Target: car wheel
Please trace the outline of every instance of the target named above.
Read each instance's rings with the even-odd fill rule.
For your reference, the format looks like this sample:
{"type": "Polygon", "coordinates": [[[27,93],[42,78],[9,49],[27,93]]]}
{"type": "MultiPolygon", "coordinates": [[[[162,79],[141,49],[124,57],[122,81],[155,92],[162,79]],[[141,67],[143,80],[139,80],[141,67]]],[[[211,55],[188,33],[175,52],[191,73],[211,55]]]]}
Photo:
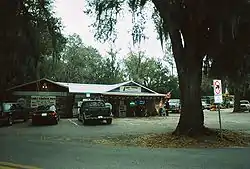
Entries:
{"type": "Polygon", "coordinates": [[[24,117],[23,121],[26,122],[28,121],[28,117],[24,117]]]}
{"type": "Polygon", "coordinates": [[[55,125],[59,124],[58,123],[58,119],[55,119],[54,124],[55,125]]]}
{"type": "Polygon", "coordinates": [[[108,125],[112,124],[112,119],[107,119],[107,123],[108,125]]]}
{"type": "Polygon", "coordinates": [[[13,124],[13,118],[14,117],[10,116],[8,118],[8,123],[7,124],[8,126],[12,126],[13,124]]]}
{"type": "Polygon", "coordinates": [[[33,126],[37,124],[32,120],[32,123],[31,123],[33,126]]]}
{"type": "Polygon", "coordinates": [[[82,121],[80,114],[78,116],[78,121],[82,121]]]}
{"type": "Polygon", "coordinates": [[[83,125],[85,125],[87,121],[83,118],[82,117],[81,121],[83,125]]]}

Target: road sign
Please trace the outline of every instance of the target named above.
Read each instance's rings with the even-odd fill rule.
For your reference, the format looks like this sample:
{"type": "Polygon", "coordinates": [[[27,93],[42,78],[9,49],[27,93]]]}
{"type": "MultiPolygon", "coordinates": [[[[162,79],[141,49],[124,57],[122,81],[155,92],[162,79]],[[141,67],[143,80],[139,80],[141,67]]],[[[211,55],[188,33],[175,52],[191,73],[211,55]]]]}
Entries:
{"type": "Polygon", "coordinates": [[[222,103],[223,101],[222,93],[222,89],[221,80],[219,80],[215,79],[214,81],[213,79],[214,94],[214,103],[222,103]]]}
{"type": "Polygon", "coordinates": [[[219,80],[215,79],[214,81],[213,79],[214,94],[214,103],[217,104],[219,119],[220,133],[221,139],[222,137],[222,133],[221,120],[220,105],[222,102],[223,104],[222,89],[221,80],[219,80]]]}
{"type": "Polygon", "coordinates": [[[221,95],[222,93],[222,89],[221,80],[213,80],[214,91],[214,95],[221,95]]]}

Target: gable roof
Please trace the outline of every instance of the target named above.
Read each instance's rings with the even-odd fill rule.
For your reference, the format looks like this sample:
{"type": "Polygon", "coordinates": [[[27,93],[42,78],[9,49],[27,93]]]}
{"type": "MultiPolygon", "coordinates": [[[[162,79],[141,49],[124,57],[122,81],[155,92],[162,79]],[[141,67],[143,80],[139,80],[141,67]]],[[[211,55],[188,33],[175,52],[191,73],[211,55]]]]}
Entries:
{"type": "Polygon", "coordinates": [[[50,80],[46,78],[42,78],[42,79],[37,80],[26,83],[12,87],[6,90],[8,91],[21,87],[31,84],[41,82],[39,81],[43,81],[43,80],[56,85],[63,87],[66,87],[62,85],[57,83],[57,82],[50,80]]]}
{"type": "MultiPolygon", "coordinates": [[[[127,82],[123,82],[125,83],[116,84],[118,85],[115,89],[122,86],[126,85],[130,83],[132,83],[150,92],[157,94],[158,93],[140,84],[133,81],[129,81],[127,82]]],[[[114,90],[113,88],[112,90],[114,90]]]]}
{"type": "Polygon", "coordinates": [[[115,92],[111,91],[114,90],[122,86],[128,85],[128,84],[132,83],[150,92],[151,93],[131,93],[129,94],[128,92],[128,95],[143,95],[147,94],[149,96],[156,94],[154,95],[162,95],[164,94],[160,94],[142,85],[133,81],[129,81],[121,83],[108,85],[102,84],[89,84],[73,83],[57,82],[50,80],[46,78],[43,78],[41,79],[27,83],[20,85],[7,89],[7,91],[11,90],[27,85],[34,83],[36,83],[44,80],[50,83],[66,88],[69,90],[69,93],[87,93],[106,94],[122,95],[126,95],[127,92],[123,92],[119,94],[119,92],[115,92]]]}
{"type": "Polygon", "coordinates": [[[125,85],[132,83],[154,94],[158,94],[158,93],[137,83],[133,81],[129,81],[125,82],[116,84],[109,85],[99,84],[87,84],[73,83],[55,82],[56,83],[66,87],[68,87],[70,93],[106,93],[113,90],[125,85]]]}

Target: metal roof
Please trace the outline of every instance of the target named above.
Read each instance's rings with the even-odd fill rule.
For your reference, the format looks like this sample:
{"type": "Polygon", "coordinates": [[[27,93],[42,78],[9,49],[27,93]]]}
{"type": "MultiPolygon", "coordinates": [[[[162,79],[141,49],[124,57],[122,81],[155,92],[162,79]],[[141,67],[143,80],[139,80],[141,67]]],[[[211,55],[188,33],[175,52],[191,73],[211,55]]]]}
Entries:
{"type": "Polygon", "coordinates": [[[68,88],[70,93],[96,93],[101,94],[107,92],[108,92],[117,88],[121,86],[123,86],[130,83],[134,83],[136,85],[140,86],[140,87],[145,89],[155,94],[159,94],[158,93],[139,84],[133,81],[129,81],[125,82],[116,84],[109,85],[99,84],[87,84],[73,83],[55,82],[56,83],[61,86],[67,87],[68,88]]]}
{"type": "Polygon", "coordinates": [[[73,83],[69,83],[55,82],[66,87],[68,87],[70,93],[101,93],[109,91],[113,89],[114,88],[116,88],[117,84],[115,85],[111,85],[95,84],[85,84],[73,83]]]}
{"type": "Polygon", "coordinates": [[[89,84],[71,83],[57,82],[44,78],[41,79],[36,81],[35,81],[27,83],[13,87],[7,90],[17,89],[16,88],[24,86],[30,84],[38,82],[44,80],[59,86],[63,87],[68,88],[70,94],[71,93],[77,93],[82,94],[87,93],[109,95],[136,96],[165,96],[165,94],[160,94],[140,84],[133,81],[129,81],[121,83],[109,85],[99,84],[89,84]],[[112,92],[112,90],[116,89],[122,86],[129,84],[130,83],[132,83],[143,88],[148,91],[153,93],[140,93],[118,92],[112,92]]]}
{"type": "Polygon", "coordinates": [[[135,92],[131,93],[119,92],[106,92],[101,94],[105,95],[109,95],[124,96],[155,96],[164,97],[165,95],[166,94],[152,93],[133,93],[135,92]]]}

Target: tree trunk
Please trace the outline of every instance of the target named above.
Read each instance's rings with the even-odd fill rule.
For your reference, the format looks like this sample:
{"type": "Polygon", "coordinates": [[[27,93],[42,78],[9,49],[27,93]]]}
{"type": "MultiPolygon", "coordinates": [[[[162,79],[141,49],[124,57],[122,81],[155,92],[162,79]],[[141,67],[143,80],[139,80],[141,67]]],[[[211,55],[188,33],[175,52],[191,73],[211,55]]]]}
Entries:
{"type": "Polygon", "coordinates": [[[182,108],[180,119],[177,127],[173,134],[184,135],[196,135],[204,132],[204,117],[202,109],[201,100],[201,89],[202,69],[203,57],[206,53],[205,54],[206,49],[204,33],[208,29],[200,24],[200,16],[195,15],[195,13],[188,13],[180,7],[179,1],[175,3],[171,1],[153,0],[154,5],[158,10],[160,15],[163,19],[164,25],[164,34],[169,36],[171,40],[172,48],[178,73],[180,92],[181,90],[181,110],[182,108]]]}
{"type": "MultiPolygon", "coordinates": [[[[200,134],[202,134],[204,127],[204,116],[202,108],[201,99],[201,75],[202,77],[201,63],[194,63],[193,61],[194,67],[197,66],[197,69],[187,69],[189,68],[183,69],[187,71],[182,72],[179,76],[179,82],[181,94],[181,113],[178,125],[175,131],[174,130],[174,134],[181,135],[187,135],[192,136],[200,134]]],[[[184,66],[182,65],[177,65],[180,66],[184,66]]]]}
{"type": "Polygon", "coordinates": [[[201,90],[202,72],[203,54],[201,50],[198,42],[194,41],[189,37],[188,33],[184,34],[184,40],[186,34],[187,39],[185,42],[185,47],[182,43],[181,35],[179,30],[174,29],[170,31],[170,36],[172,43],[173,51],[177,69],[178,73],[179,82],[179,86],[181,94],[181,115],[176,129],[173,134],[193,136],[203,134],[204,130],[204,116],[202,108],[201,99],[201,90]]]}
{"type": "Polygon", "coordinates": [[[241,94],[240,87],[237,85],[234,90],[234,108],[233,112],[240,112],[240,96],[241,94]]]}

